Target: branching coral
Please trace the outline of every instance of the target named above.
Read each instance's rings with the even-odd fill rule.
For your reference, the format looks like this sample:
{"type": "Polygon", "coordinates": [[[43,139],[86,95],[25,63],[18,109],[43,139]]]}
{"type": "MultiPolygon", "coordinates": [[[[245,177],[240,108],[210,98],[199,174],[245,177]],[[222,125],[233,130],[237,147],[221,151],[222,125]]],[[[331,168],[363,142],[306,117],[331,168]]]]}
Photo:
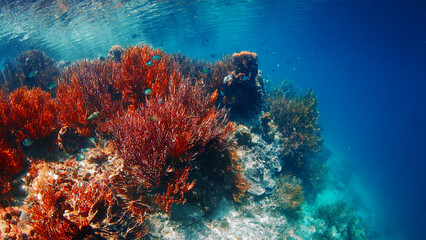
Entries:
{"type": "MultiPolygon", "coordinates": [[[[156,97],[160,98],[164,95],[170,80],[179,81],[180,79],[180,73],[175,68],[175,64],[171,56],[158,49],[153,49],[152,47],[145,45],[132,47],[125,50],[121,57],[121,79],[117,86],[117,88],[121,91],[124,100],[128,102],[130,110],[134,110],[149,97],[156,97]],[[148,89],[149,94],[146,93],[148,89]]],[[[179,84],[175,83],[175,87],[179,84]]]]}
{"type": "Polygon", "coordinates": [[[22,169],[25,163],[24,160],[22,150],[20,147],[14,148],[10,147],[8,143],[0,139],[0,205],[4,204],[10,199],[5,195],[12,190],[12,182],[14,175],[18,174],[22,169]]]}
{"type": "Polygon", "coordinates": [[[270,114],[279,131],[283,134],[281,140],[283,147],[283,153],[285,160],[285,172],[296,175],[303,180],[304,187],[317,188],[324,178],[326,172],[324,167],[325,161],[315,158],[315,154],[320,153],[322,149],[322,145],[323,141],[321,136],[319,122],[318,123],[319,113],[317,107],[318,101],[316,96],[313,91],[309,90],[304,94],[300,94],[291,82],[286,81],[281,89],[277,89],[270,95],[269,100],[270,114]]]}
{"type": "Polygon", "coordinates": [[[288,217],[292,218],[296,218],[298,217],[297,213],[300,211],[302,205],[305,201],[301,184],[300,180],[293,176],[287,175],[281,177],[279,181],[277,190],[273,196],[278,209],[284,212],[288,217]]]}
{"type": "Polygon", "coordinates": [[[270,112],[279,131],[283,134],[284,150],[284,154],[305,154],[317,152],[321,149],[322,140],[320,132],[320,128],[318,120],[319,114],[317,107],[318,101],[316,96],[313,91],[309,90],[302,96],[295,96],[293,99],[288,97],[280,90],[273,93],[269,99],[270,108],[270,112]]]}
{"type": "Polygon", "coordinates": [[[264,100],[263,98],[265,93],[263,87],[264,83],[261,75],[258,77],[258,69],[257,54],[246,51],[234,53],[232,57],[232,73],[223,79],[223,94],[224,96],[223,101],[225,105],[231,108],[231,116],[238,118],[239,117],[249,117],[252,113],[256,113],[260,111],[264,100]]]}
{"type": "Polygon", "coordinates": [[[243,168],[239,160],[235,149],[230,146],[225,149],[217,149],[215,145],[213,144],[206,149],[203,153],[199,154],[192,164],[194,166],[189,179],[196,179],[197,181],[192,191],[188,192],[186,195],[188,202],[198,205],[203,212],[210,213],[215,210],[222,200],[225,197],[236,202],[241,202],[246,195],[249,186],[247,181],[243,175],[243,168]]]}
{"type": "MultiPolygon", "coordinates": [[[[187,80],[183,80],[177,88],[172,81],[163,102],[155,98],[147,98],[145,105],[132,113],[127,113],[116,121],[114,134],[118,137],[117,148],[124,161],[125,166],[135,175],[139,177],[144,187],[148,190],[158,189],[163,179],[171,172],[175,171],[174,165],[181,164],[184,168],[209,143],[216,142],[218,146],[225,142],[233,128],[232,124],[227,122],[225,109],[216,109],[213,104],[217,96],[217,92],[210,97],[206,93],[200,84],[190,84],[187,80]]],[[[179,180],[184,185],[184,180],[174,177],[172,181],[179,180]]]]}
{"type": "Polygon", "coordinates": [[[14,135],[19,143],[25,139],[36,140],[43,139],[50,134],[54,132],[58,129],[57,120],[57,103],[55,99],[53,99],[49,93],[45,92],[38,88],[29,89],[26,87],[22,87],[11,93],[9,97],[10,105],[10,125],[11,131],[14,135]]]}
{"type": "Polygon", "coordinates": [[[62,74],[58,89],[57,98],[60,104],[59,118],[62,126],[72,127],[79,130],[82,135],[90,135],[93,130],[97,129],[105,132],[109,132],[108,125],[108,121],[115,116],[117,112],[121,107],[120,103],[121,95],[116,88],[117,82],[119,81],[120,69],[116,63],[111,61],[92,61],[84,60],[74,64],[66,69],[62,74]],[[97,117],[88,118],[94,113],[98,113],[97,117]]]}
{"type": "Polygon", "coordinates": [[[232,58],[232,62],[233,70],[232,74],[234,78],[235,79],[243,81],[254,81],[257,75],[258,71],[258,65],[257,54],[255,53],[250,52],[246,51],[241,51],[243,52],[237,52],[233,54],[232,58]]]}
{"type": "Polygon", "coordinates": [[[37,239],[83,239],[93,237],[97,239],[104,239],[101,237],[106,237],[116,239],[127,237],[143,236],[146,232],[145,225],[134,218],[137,218],[143,221],[144,217],[140,207],[135,206],[136,204],[125,199],[118,197],[116,193],[117,189],[112,184],[106,174],[97,174],[84,182],[82,177],[88,173],[78,171],[78,166],[69,162],[64,165],[40,163],[34,166],[30,171],[31,174],[36,174],[37,176],[33,181],[27,200],[31,207],[28,211],[31,216],[31,220],[30,224],[32,227],[37,239]],[[131,216],[141,214],[143,216],[131,216]],[[136,232],[140,230],[140,234],[136,232]]]}
{"type": "Polygon", "coordinates": [[[220,93],[223,89],[223,80],[226,76],[230,74],[232,70],[232,58],[228,55],[223,57],[220,61],[212,63],[211,62],[196,60],[192,60],[182,54],[178,53],[173,55],[173,59],[177,64],[178,71],[179,70],[185,78],[190,78],[193,82],[198,81],[203,83],[207,88],[209,92],[213,92],[217,89],[220,93]]]}
{"type": "Polygon", "coordinates": [[[9,63],[2,72],[6,88],[11,92],[17,88],[24,86],[26,86],[30,88],[34,87],[38,87],[44,90],[49,90],[48,85],[56,82],[59,75],[59,71],[54,60],[46,55],[45,53],[39,50],[32,50],[25,52],[21,53],[16,59],[18,64],[9,63]]]}

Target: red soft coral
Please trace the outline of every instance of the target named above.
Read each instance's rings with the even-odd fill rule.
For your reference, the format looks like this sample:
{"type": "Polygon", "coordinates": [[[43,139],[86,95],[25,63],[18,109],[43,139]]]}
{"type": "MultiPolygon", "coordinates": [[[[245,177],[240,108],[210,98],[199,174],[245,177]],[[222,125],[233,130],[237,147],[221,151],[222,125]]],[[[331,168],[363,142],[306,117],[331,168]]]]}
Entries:
{"type": "MultiPolygon", "coordinates": [[[[168,94],[163,99],[147,98],[145,105],[130,113],[126,114],[118,119],[115,124],[115,134],[117,138],[117,148],[124,161],[125,167],[138,177],[145,188],[149,190],[159,189],[160,185],[167,175],[174,171],[174,165],[184,168],[189,166],[189,162],[204,149],[206,145],[213,142],[220,146],[225,143],[233,128],[232,124],[227,121],[227,112],[223,109],[216,109],[214,103],[217,97],[217,91],[210,96],[206,92],[200,83],[191,84],[187,79],[181,81],[178,86],[171,82],[167,90],[168,94]]],[[[165,187],[182,186],[186,186],[185,180],[176,176],[171,178],[165,187]],[[176,182],[179,178],[180,183],[176,182]]],[[[189,190],[189,187],[182,187],[179,191],[189,190]]],[[[173,190],[174,195],[181,194],[173,190]]],[[[181,197],[179,202],[184,201],[181,197]]],[[[168,209],[166,204],[163,208],[168,209]]],[[[185,172],[190,170],[187,168],[185,172]]]]}
{"type": "Polygon", "coordinates": [[[135,110],[139,105],[139,104],[144,102],[147,95],[145,91],[149,89],[153,91],[148,96],[162,97],[167,89],[170,80],[173,79],[176,81],[180,80],[180,73],[176,69],[176,65],[171,56],[158,49],[154,49],[146,45],[142,45],[140,46],[132,47],[125,50],[121,57],[121,64],[122,68],[121,73],[121,80],[118,85],[117,88],[121,90],[124,99],[128,102],[130,110],[135,110]]]}
{"type": "Polygon", "coordinates": [[[120,69],[116,62],[108,61],[90,61],[84,60],[74,64],[62,73],[61,80],[58,89],[57,97],[60,103],[60,121],[63,126],[76,128],[84,135],[90,135],[93,130],[97,128],[102,131],[108,131],[106,122],[114,116],[121,107],[120,103],[121,95],[115,87],[119,78],[120,69]],[[88,120],[88,117],[95,112],[99,112],[98,116],[88,120]]]}
{"type": "Polygon", "coordinates": [[[18,142],[20,142],[25,139],[36,140],[43,139],[50,134],[54,132],[58,129],[57,120],[57,103],[55,99],[53,99],[49,93],[45,92],[38,88],[29,89],[26,87],[22,87],[11,93],[9,97],[10,105],[10,126],[18,142]]]}

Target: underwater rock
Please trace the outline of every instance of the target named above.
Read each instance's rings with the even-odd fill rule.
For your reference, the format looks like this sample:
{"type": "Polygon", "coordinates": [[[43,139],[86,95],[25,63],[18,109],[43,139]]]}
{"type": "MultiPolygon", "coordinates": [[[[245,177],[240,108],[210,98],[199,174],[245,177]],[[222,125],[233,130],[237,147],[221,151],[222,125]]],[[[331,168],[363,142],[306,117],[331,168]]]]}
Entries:
{"type": "Polygon", "coordinates": [[[263,87],[264,83],[263,77],[261,71],[258,71],[258,67],[257,54],[246,51],[243,51],[238,53],[234,53],[232,57],[232,66],[233,70],[231,74],[225,77],[223,81],[225,98],[224,102],[226,106],[231,107],[231,117],[241,117],[246,118],[255,113],[259,113],[262,107],[264,100],[265,92],[263,87]]]}
{"type": "Polygon", "coordinates": [[[86,159],[88,163],[99,163],[107,160],[108,156],[102,149],[96,148],[95,148],[88,150],[88,152],[86,154],[86,159]]]}
{"type": "Polygon", "coordinates": [[[115,45],[109,50],[107,58],[110,59],[115,62],[121,62],[121,56],[124,52],[124,49],[119,45],[115,45]]]}
{"type": "Polygon", "coordinates": [[[235,138],[242,132],[250,135],[251,142],[251,146],[241,146],[237,151],[238,156],[243,164],[245,169],[245,175],[250,186],[247,192],[257,196],[272,193],[275,186],[275,181],[273,177],[276,173],[280,172],[282,168],[282,160],[279,156],[282,149],[279,143],[279,136],[275,137],[274,141],[268,143],[257,134],[251,132],[249,128],[243,125],[239,125],[236,129],[236,133],[233,138],[235,138]]]}
{"type": "Polygon", "coordinates": [[[276,215],[272,215],[268,213],[268,203],[261,203],[252,201],[242,206],[236,206],[224,198],[223,198],[219,205],[220,207],[210,214],[208,218],[202,217],[201,212],[191,205],[177,206],[170,217],[160,214],[152,215],[149,221],[151,230],[150,234],[155,239],[250,239],[277,239],[282,231],[288,223],[284,216],[276,215]]]}

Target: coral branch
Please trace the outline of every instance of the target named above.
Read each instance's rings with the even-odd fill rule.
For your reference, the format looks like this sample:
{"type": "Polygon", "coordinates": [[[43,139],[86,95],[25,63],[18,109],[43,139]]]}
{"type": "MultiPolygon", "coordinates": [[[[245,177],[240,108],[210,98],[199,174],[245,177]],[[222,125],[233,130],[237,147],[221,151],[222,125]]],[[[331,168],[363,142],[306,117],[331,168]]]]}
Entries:
{"type": "Polygon", "coordinates": [[[25,139],[36,140],[43,139],[50,134],[54,132],[58,129],[57,120],[57,103],[55,99],[53,99],[49,93],[45,92],[38,88],[30,89],[26,87],[22,87],[11,93],[9,97],[10,105],[10,126],[18,142],[21,142],[25,139]]]}
{"type": "Polygon", "coordinates": [[[76,128],[84,135],[90,135],[91,131],[97,128],[102,131],[109,132],[107,121],[113,118],[121,107],[120,102],[121,96],[116,87],[119,76],[120,69],[116,62],[108,61],[90,61],[84,60],[74,64],[62,73],[61,82],[59,83],[57,97],[60,103],[60,121],[62,126],[66,126],[76,128]],[[99,112],[97,116],[90,118],[91,114],[99,112]]]}

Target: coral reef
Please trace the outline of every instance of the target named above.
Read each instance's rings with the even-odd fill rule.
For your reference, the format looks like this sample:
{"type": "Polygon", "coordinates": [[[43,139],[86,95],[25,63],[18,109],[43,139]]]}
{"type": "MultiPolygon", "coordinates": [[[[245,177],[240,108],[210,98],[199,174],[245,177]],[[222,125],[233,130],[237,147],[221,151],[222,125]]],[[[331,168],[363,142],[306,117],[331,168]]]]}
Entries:
{"type": "Polygon", "coordinates": [[[121,91],[122,97],[129,107],[129,110],[133,111],[148,98],[164,99],[164,96],[167,86],[172,86],[168,83],[172,78],[174,81],[173,85],[177,87],[181,78],[180,74],[176,69],[172,56],[165,53],[161,50],[150,47],[146,45],[127,48],[121,56],[121,77],[120,82],[116,85],[117,89],[121,91]],[[155,55],[157,60],[152,59],[155,55]],[[144,93],[148,90],[149,94],[144,93]]]}
{"type": "Polygon", "coordinates": [[[63,65],[60,76],[53,60],[38,51],[28,51],[17,58],[18,64],[9,64],[2,73],[1,78],[6,83],[0,91],[0,222],[0,236],[9,239],[138,239],[158,238],[169,239],[239,238],[274,239],[280,236],[286,239],[311,239],[364,238],[370,235],[361,233],[365,227],[360,218],[345,207],[328,205],[320,208],[309,208],[325,179],[328,154],[323,148],[318,119],[317,99],[312,90],[302,94],[288,83],[268,96],[269,109],[264,109],[264,79],[257,65],[257,54],[243,51],[215,62],[192,60],[180,54],[172,55],[144,44],[124,49],[113,45],[106,60],[85,60],[63,65]],[[45,145],[59,146],[48,153],[44,151],[45,145]],[[229,118],[239,121],[237,127],[229,118]]]}
{"type": "Polygon", "coordinates": [[[294,176],[286,175],[280,178],[278,182],[276,191],[273,196],[274,204],[276,204],[276,208],[280,211],[284,212],[287,217],[292,218],[298,218],[299,216],[298,214],[301,209],[301,206],[304,202],[304,197],[303,190],[301,185],[301,181],[294,176]]]}
{"type": "Polygon", "coordinates": [[[320,132],[320,127],[318,121],[319,113],[317,108],[318,102],[317,98],[313,91],[309,90],[302,96],[289,97],[284,94],[285,90],[275,90],[269,99],[270,113],[274,120],[274,122],[277,126],[279,131],[283,134],[284,155],[300,155],[318,152],[321,150],[322,140],[320,132]]]}
{"type": "Polygon", "coordinates": [[[83,147],[84,141],[83,142],[84,137],[81,135],[77,129],[65,126],[66,127],[62,127],[58,133],[57,142],[59,147],[63,149],[67,153],[74,153],[78,151],[79,149],[83,147]]]}
{"type": "MultiPolygon", "coordinates": [[[[87,163],[91,170],[84,167],[86,163],[78,163],[71,158],[62,164],[41,162],[32,166],[30,170],[26,181],[31,183],[26,201],[31,208],[25,210],[30,215],[27,224],[31,226],[35,239],[86,239],[90,238],[99,239],[140,239],[148,233],[144,222],[146,218],[144,207],[123,195],[122,186],[113,181],[121,174],[112,160],[101,167],[98,163],[87,163]]],[[[100,151],[108,152],[105,148],[100,151]]]]}
{"type": "Polygon", "coordinates": [[[25,163],[21,147],[12,148],[6,141],[0,139],[0,205],[6,205],[10,201],[10,197],[7,194],[13,189],[12,182],[13,178],[21,171],[25,163]]]}
{"type": "Polygon", "coordinates": [[[251,195],[259,196],[272,193],[276,185],[274,178],[274,176],[282,170],[282,159],[279,157],[282,150],[279,140],[279,134],[275,131],[274,135],[277,135],[271,143],[268,143],[260,136],[247,127],[240,124],[236,129],[233,139],[240,144],[237,150],[237,156],[243,164],[245,171],[245,175],[247,178],[249,186],[248,191],[251,195]]]}
{"type": "Polygon", "coordinates": [[[223,101],[225,105],[231,107],[231,116],[237,118],[241,117],[245,118],[250,117],[253,113],[257,114],[261,111],[265,93],[264,90],[264,81],[261,73],[258,74],[257,54],[246,51],[243,51],[238,53],[234,53],[232,57],[232,73],[223,79],[223,91],[224,97],[223,101]]]}
{"type": "Polygon", "coordinates": [[[55,132],[58,128],[57,119],[57,114],[58,108],[56,100],[51,97],[50,93],[45,92],[38,88],[29,89],[25,86],[15,90],[9,95],[10,107],[10,125],[9,125],[11,133],[15,136],[17,142],[20,143],[26,139],[33,141],[40,140],[55,132]]]}
{"type": "Polygon", "coordinates": [[[246,51],[240,51],[242,52],[237,52],[232,55],[232,62],[233,70],[232,74],[234,78],[234,80],[246,81],[250,81],[254,82],[256,76],[258,72],[258,63],[257,54],[255,53],[250,52],[246,51]]]}
{"type": "Polygon", "coordinates": [[[366,223],[351,206],[351,205],[343,201],[336,202],[320,206],[315,213],[315,217],[318,219],[322,226],[318,226],[319,231],[315,232],[311,238],[317,240],[322,239],[328,239],[332,240],[337,239],[373,239],[377,238],[377,233],[373,232],[370,228],[366,223]]]}
{"type": "MultiPolygon", "coordinates": [[[[125,167],[135,176],[139,178],[142,186],[148,190],[159,189],[161,183],[166,179],[170,180],[167,186],[166,198],[158,198],[158,200],[176,201],[181,198],[183,192],[190,189],[189,185],[185,185],[186,178],[174,176],[174,172],[187,173],[190,162],[208,145],[214,143],[219,147],[224,144],[233,128],[232,124],[227,123],[225,109],[215,109],[214,104],[216,95],[208,96],[199,83],[191,84],[183,79],[179,87],[175,87],[171,81],[163,102],[153,97],[146,99],[144,106],[117,119],[115,126],[114,134],[117,138],[117,148],[124,161],[125,167]],[[174,186],[181,186],[180,191],[175,190],[177,198],[172,200],[169,189],[174,186]]],[[[166,206],[164,202],[158,205],[166,206]]]]}
{"type": "MultiPolygon", "coordinates": [[[[177,64],[179,71],[185,78],[189,78],[193,81],[198,81],[204,84],[211,93],[217,90],[219,93],[223,91],[224,83],[223,85],[223,80],[227,75],[231,74],[232,68],[232,58],[229,56],[223,56],[221,60],[213,63],[207,61],[193,60],[179,53],[177,54],[173,54],[173,59],[177,64]]],[[[222,101],[221,93],[218,100],[222,101]]]]}
{"type": "Polygon", "coordinates": [[[62,72],[61,80],[57,88],[57,98],[60,105],[59,117],[62,127],[70,127],[78,130],[81,136],[90,136],[96,129],[102,132],[110,132],[108,121],[112,119],[121,108],[121,95],[116,87],[120,78],[120,69],[117,64],[111,61],[92,61],[84,60],[75,63],[62,72]]]}
{"type": "Polygon", "coordinates": [[[285,159],[285,171],[300,177],[304,181],[314,179],[314,176],[317,177],[319,172],[309,172],[312,170],[323,169],[320,162],[314,162],[313,154],[318,153],[322,150],[322,145],[323,141],[321,136],[319,122],[318,123],[319,113],[317,108],[318,102],[316,95],[310,89],[304,94],[299,94],[296,88],[290,83],[285,82],[281,88],[273,91],[268,99],[270,114],[278,130],[282,135],[281,140],[283,148],[283,155],[285,159]]]}
{"type": "Polygon", "coordinates": [[[17,64],[9,63],[2,72],[3,77],[4,85],[9,92],[11,92],[17,88],[24,86],[26,86],[30,88],[37,87],[47,91],[50,90],[48,86],[52,83],[56,83],[60,73],[58,69],[54,60],[46,55],[45,53],[39,50],[32,50],[25,52],[21,53],[16,59],[17,64]]]}
{"type": "Polygon", "coordinates": [[[222,200],[223,197],[240,203],[246,196],[247,191],[249,187],[248,183],[243,174],[243,167],[240,163],[235,149],[229,148],[225,150],[219,150],[214,146],[207,148],[207,149],[195,159],[193,164],[194,168],[191,173],[191,179],[196,179],[197,181],[192,191],[187,194],[188,203],[197,205],[204,213],[208,214],[214,211],[218,206],[222,200]]]}

